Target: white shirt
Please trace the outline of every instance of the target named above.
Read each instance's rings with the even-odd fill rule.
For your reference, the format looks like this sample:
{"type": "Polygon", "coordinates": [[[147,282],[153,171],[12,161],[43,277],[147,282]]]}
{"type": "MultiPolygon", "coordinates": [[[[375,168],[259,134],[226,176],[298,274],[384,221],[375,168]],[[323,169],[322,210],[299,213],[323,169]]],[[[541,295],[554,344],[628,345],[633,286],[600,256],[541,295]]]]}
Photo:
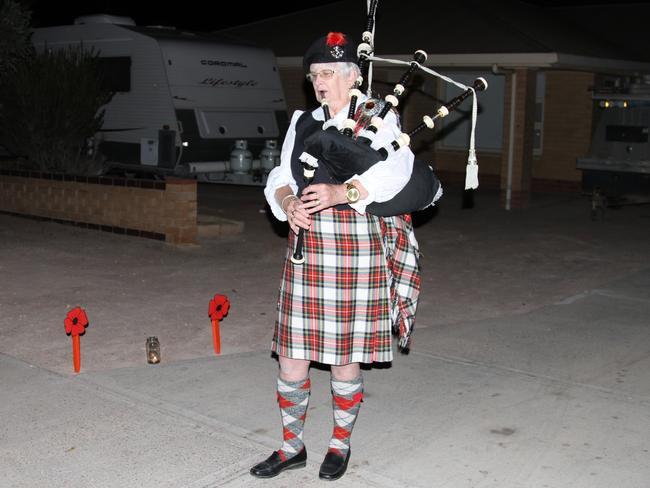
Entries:
{"type": "MultiPolygon", "coordinates": [[[[385,146],[388,151],[388,157],[384,160],[378,162],[360,175],[355,175],[347,181],[358,180],[368,192],[368,197],[349,206],[364,215],[367,204],[375,202],[384,202],[390,200],[402,190],[409,180],[412,172],[414,156],[409,147],[402,147],[395,152],[389,144],[401,134],[396,115],[390,110],[384,119],[384,123],[376,134],[368,134],[373,136],[371,147],[377,150],[385,146]]],[[[275,193],[278,188],[289,185],[294,193],[299,190],[291,170],[291,159],[296,135],[295,128],[297,121],[304,111],[296,110],[293,115],[282,147],[280,165],[272,169],[268,176],[264,192],[266,198],[275,217],[281,221],[286,221],[287,217],[275,198],[275,193]]],[[[347,117],[348,110],[347,106],[328,122],[327,126],[334,125],[340,130],[344,121],[347,117]]],[[[315,120],[325,121],[323,109],[318,108],[312,114],[315,120]]],[[[363,103],[367,97],[362,96],[357,104],[363,103]]]]}

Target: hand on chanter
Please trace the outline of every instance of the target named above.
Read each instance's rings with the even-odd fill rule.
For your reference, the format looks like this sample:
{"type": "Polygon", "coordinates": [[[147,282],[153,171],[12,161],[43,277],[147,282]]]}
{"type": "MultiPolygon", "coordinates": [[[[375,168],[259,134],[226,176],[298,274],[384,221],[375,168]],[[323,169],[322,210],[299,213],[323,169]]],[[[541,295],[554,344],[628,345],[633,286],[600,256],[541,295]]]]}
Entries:
{"type": "Polygon", "coordinates": [[[291,229],[295,234],[299,234],[299,228],[303,228],[309,230],[311,223],[311,218],[308,211],[305,206],[298,197],[289,199],[286,209],[286,213],[289,225],[291,229]]]}
{"type": "Polygon", "coordinates": [[[336,184],[326,184],[320,183],[307,186],[303,191],[300,198],[307,212],[311,214],[339,204],[346,203],[345,193],[345,189],[344,185],[336,184]]]}

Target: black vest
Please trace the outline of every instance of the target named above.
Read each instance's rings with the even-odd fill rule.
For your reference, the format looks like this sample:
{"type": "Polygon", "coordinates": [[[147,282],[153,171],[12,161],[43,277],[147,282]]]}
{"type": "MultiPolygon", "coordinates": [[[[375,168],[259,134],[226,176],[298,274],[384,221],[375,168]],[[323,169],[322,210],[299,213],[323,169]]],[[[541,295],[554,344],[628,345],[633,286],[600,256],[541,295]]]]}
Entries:
{"type": "MultiPolygon", "coordinates": [[[[291,167],[292,175],[298,186],[298,197],[307,185],[304,179],[302,163],[299,158],[304,151],[304,140],[317,131],[322,130],[323,121],[314,119],[311,111],[306,111],[299,117],[295,127],[295,136],[293,149],[291,157],[291,167]]],[[[321,183],[332,184],[338,184],[329,174],[325,168],[321,165],[317,169],[311,184],[321,183]]],[[[339,210],[351,209],[348,204],[341,204],[332,208],[339,210]]]]}

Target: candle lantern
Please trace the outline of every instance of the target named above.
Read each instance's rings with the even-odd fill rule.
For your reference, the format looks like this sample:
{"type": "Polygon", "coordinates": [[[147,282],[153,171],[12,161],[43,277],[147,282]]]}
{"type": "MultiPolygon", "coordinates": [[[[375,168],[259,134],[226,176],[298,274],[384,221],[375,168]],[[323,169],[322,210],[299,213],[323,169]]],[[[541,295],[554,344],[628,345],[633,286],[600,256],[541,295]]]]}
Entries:
{"type": "Polygon", "coordinates": [[[158,364],[161,358],[160,343],[157,337],[153,336],[147,338],[146,343],[146,350],[147,362],[150,364],[158,364]]]}

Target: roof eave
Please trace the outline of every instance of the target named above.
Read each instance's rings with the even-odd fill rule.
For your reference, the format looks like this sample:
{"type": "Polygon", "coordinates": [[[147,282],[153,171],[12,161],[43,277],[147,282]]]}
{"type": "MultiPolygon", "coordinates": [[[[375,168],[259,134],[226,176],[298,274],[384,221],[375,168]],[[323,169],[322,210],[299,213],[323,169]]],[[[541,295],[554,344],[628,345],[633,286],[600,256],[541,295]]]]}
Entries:
{"type": "MultiPolygon", "coordinates": [[[[481,53],[459,54],[429,54],[426,63],[426,67],[437,68],[466,68],[519,69],[527,68],[536,69],[560,69],[599,72],[611,72],[650,73],[650,63],[590,57],[551,52],[543,53],[481,53]]],[[[277,57],[278,66],[284,68],[291,68],[302,67],[302,57],[277,57]]],[[[413,59],[412,54],[406,55],[401,54],[397,55],[382,55],[377,57],[409,62],[413,59]]],[[[388,66],[391,64],[383,61],[374,61],[375,66],[388,66]]]]}
{"type": "Polygon", "coordinates": [[[555,67],[559,69],[574,69],[587,70],[595,72],[606,73],[612,72],[621,73],[637,74],[642,73],[650,73],[650,63],[637,61],[623,60],[582,56],[561,53],[558,57],[558,61],[555,67]]]}

